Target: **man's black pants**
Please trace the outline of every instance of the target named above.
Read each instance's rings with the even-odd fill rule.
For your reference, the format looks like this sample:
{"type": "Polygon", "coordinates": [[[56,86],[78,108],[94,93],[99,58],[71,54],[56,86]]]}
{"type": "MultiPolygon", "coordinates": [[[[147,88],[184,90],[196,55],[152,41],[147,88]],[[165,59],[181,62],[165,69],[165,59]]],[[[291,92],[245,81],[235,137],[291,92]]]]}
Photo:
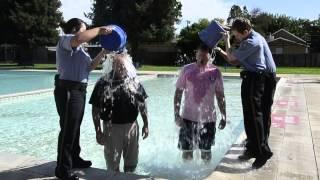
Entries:
{"type": "Polygon", "coordinates": [[[61,128],[58,139],[58,151],[56,172],[62,175],[66,175],[71,168],[72,168],[73,162],[79,159],[81,149],[79,144],[80,132],[80,126],[83,118],[85,106],[86,94],[86,84],[72,81],[60,80],[59,81],[58,76],[55,76],[55,87],[54,94],[56,105],[57,110],[60,118],[60,128],[61,128]]]}
{"type": "Polygon", "coordinates": [[[246,146],[247,150],[253,154],[256,158],[269,156],[272,153],[268,144],[268,138],[270,133],[271,121],[271,109],[273,102],[273,98],[276,86],[276,78],[275,73],[259,73],[244,71],[240,73],[242,78],[241,93],[243,111],[245,131],[247,136],[247,142],[246,146]]]}

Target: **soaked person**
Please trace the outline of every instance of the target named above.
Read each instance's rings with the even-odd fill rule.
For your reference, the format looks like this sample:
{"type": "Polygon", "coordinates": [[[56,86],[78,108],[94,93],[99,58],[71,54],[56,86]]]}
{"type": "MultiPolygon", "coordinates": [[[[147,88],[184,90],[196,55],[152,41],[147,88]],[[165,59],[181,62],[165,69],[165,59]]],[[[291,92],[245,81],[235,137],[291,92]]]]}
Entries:
{"type": "Polygon", "coordinates": [[[126,54],[116,54],[113,59],[113,67],[111,71],[99,80],[96,84],[89,102],[92,106],[92,115],[95,127],[97,141],[100,145],[104,145],[104,153],[108,170],[121,171],[119,166],[121,157],[122,156],[124,160],[124,172],[134,172],[138,163],[138,158],[139,146],[138,142],[139,138],[139,128],[137,118],[140,111],[143,121],[142,133],[143,139],[147,138],[149,133],[146,101],[147,95],[142,85],[133,77],[131,77],[127,67],[131,67],[127,65],[129,56],[126,54]],[[101,120],[103,121],[103,125],[101,127],[101,120]]]}
{"type": "Polygon", "coordinates": [[[72,168],[87,168],[92,165],[91,161],[83,160],[80,156],[80,152],[81,150],[79,141],[80,137],[80,126],[83,118],[85,106],[86,92],[89,74],[91,71],[97,67],[106,53],[104,49],[92,60],[88,53],[84,50],[83,45],[99,35],[109,35],[113,30],[109,27],[99,27],[88,30],[85,23],[81,19],[73,18],[65,23],[60,24],[62,29],[63,29],[64,35],[60,36],[56,49],[56,60],[58,73],[55,77],[55,85],[54,94],[56,106],[60,119],[60,126],[61,130],[58,137],[57,164],[55,172],[57,178],[69,180],[78,179],[78,177],[70,172],[72,168]]]}
{"type": "Polygon", "coordinates": [[[197,54],[196,56],[197,62],[189,64],[183,67],[176,83],[176,88],[174,100],[175,123],[180,127],[178,148],[183,151],[182,158],[185,160],[189,160],[193,159],[193,151],[198,147],[201,151],[201,158],[205,161],[210,161],[212,156],[211,153],[211,146],[214,144],[216,128],[216,120],[217,116],[215,106],[215,97],[216,97],[222,118],[220,122],[219,129],[224,129],[226,124],[226,109],[222,75],[219,69],[210,63],[211,57],[212,49],[202,43],[197,50],[197,54]],[[184,93],[184,102],[181,115],[180,116],[181,100],[184,93]]]}

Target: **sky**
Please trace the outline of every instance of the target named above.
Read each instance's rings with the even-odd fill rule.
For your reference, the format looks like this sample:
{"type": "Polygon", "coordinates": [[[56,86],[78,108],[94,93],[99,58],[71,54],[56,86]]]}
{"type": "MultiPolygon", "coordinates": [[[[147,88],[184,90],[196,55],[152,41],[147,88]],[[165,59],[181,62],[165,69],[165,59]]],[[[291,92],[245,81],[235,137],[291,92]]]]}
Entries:
{"type": "MultiPolygon", "coordinates": [[[[246,5],[250,12],[253,8],[259,8],[263,11],[275,14],[285,14],[285,15],[297,18],[304,18],[314,20],[318,18],[320,13],[320,0],[180,0],[182,4],[182,16],[180,24],[175,25],[178,30],[187,25],[187,21],[194,22],[198,21],[198,19],[203,18],[213,19],[214,18],[220,18],[227,19],[231,6],[235,4],[242,6],[246,5]]],[[[64,19],[67,20],[73,17],[77,17],[83,19],[88,23],[92,22],[90,20],[84,17],[84,12],[90,12],[91,8],[92,0],[61,0],[62,4],[61,10],[63,14],[64,19]]]]}

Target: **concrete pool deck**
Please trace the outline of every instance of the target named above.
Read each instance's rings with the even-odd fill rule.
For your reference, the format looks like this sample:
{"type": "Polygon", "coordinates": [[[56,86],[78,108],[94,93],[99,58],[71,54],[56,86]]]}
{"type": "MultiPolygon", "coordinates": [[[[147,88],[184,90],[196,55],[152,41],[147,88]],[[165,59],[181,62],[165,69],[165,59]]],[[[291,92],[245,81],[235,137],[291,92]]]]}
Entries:
{"type": "MultiPolygon", "coordinates": [[[[219,179],[241,180],[254,179],[265,180],[275,179],[279,180],[286,179],[302,179],[304,180],[319,179],[320,153],[320,95],[317,90],[320,90],[320,76],[300,75],[279,75],[282,77],[279,82],[275,96],[275,100],[273,108],[273,124],[271,129],[270,144],[275,156],[262,168],[258,170],[251,170],[250,168],[252,161],[248,162],[239,162],[236,158],[243,150],[242,141],[245,137],[243,133],[238,141],[231,148],[216,169],[205,179],[219,179]]],[[[10,154],[11,153],[0,153],[0,179],[11,179],[15,180],[24,179],[55,179],[53,172],[54,172],[55,162],[37,160],[31,157],[10,154]]],[[[156,179],[138,175],[114,174],[101,169],[92,168],[82,171],[75,171],[83,179],[92,179],[96,180],[103,179],[156,179]]],[[[225,74],[225,76],[239,76],[238,73],[232,74],[225,74]]],[[[152,72],[152,74],[160,74],[158,73],[152,72]]]]}
{"type": "Polygon", "coordinates": [[[302,76],[304,75],[294,76],[290,75],[283,78],[279,82],[275,98],[272,115],[273,120],[269,142],[274,155],[268,163],[262,168],[258,170],[251,170],[250,168],[252,161],[244,163],[239,162],[236,158],[243,151],[243,147],[241,144],[241,140],[231,148],[215,171],[207,179],[246,180],[256,179],[263,180],[291,180],[295,179],[300,180],[310,180],[319,179],[320,153],[320,96],[319,92],[320,88],[320,76],[302,76]]]}
{"type": "MultiPolygon", "coordinates": [[[[57,162],[51,162],[47,161],[37,160],[31,157],[25,156],[16,155],[7,153],[0,153],[0,180],[24,180],[28,179],[33,180],[37,179],[42,180],[54,180],[58,179],[54,176],[54,170],[57,162]]],[[[102,169],[92,168],[87,169],[83,170],[78,169],[73,171],[82,179],[97,180],[132,180],[143,179],[150,180],[154,178],[144,176],[132,174],[116,173],[110,172],[102,169]]]]}

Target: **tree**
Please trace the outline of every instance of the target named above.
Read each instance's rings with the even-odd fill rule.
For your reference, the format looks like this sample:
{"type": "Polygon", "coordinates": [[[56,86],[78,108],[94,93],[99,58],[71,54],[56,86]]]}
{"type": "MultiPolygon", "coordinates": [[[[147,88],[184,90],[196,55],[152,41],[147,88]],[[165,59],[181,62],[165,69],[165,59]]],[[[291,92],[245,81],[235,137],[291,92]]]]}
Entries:
{"type": "Polygon", "coordinates": [[[14,1],[12,0],[3,0],[0,4],[0,28],[1,26],[0,31],[1,36],[0,40],[0,44],[6,43],[13,44],[16,42],[14,40],[15,36],[15,31],[13,23],[9,18],[10,11],[14,8],[14,1]]]}
{"type": "Polygon", "coordinates": [[[245,5],[242,10],[241,7],[237,5],[233,5],[230,10],[229,16],[227,21],[230,25],[235,18],[239,17],[243,17],[248,18],[251,22],[255,30],[260,33],[265,37],[270,34],[275,32],[283,28],[301,38],[307,41],[311,48],[311,52],[320,52],[320,14],[318,19],[313,21],[306,19],[298,18],[294,18],[281,14],[273,14],[265,12],[258,8],[254,8],[249,14],[245,5]]]}
{"type": "Polygon", "coordinates": [[[219,22],[220,24],[224,24],[225,23],[225,19],[221,18],[215,18],[212,20],[219,22]]]}
{"type": "Polygon", "coordinates": [[[232,23],[234,19],[241,17],[245,17],[248,18],[248,16],[246,16],[250,13],[247,12],[246,6],[244,6],[244,10],[245,10],[247,14],[244,14],[244,13],[240,6],[236,5],[233,5],[230,10],[229,15],[227,19],[227,23],[230,24],[232,23]]]}
{"type": "Polygon", "coordinates": [[[178,42],[177,43],[178,48],[180,49],[181,53],[186,55],[187,57],[192,58],[194,55],[194,51],[197,47],[201,41],[198,35],[199,32],[209,26],[210,22],[208,19],[201,19],[196,23],[194,23],[190,26],[183,28],[180,33],[178,42]]]}
{"type": "Polygon", "coordinates": [[[244,6],[242,12],[242,17],[246,18],[250,20],[251,18],[251,16],[246,6],[244,6]]]}
{"type": "Polygon", "coordinates": [[[265,36],[269,34],[269,33],[273,33],[274,28],[272,29],[271,30],[271,26],[274,20],[274,17],[271,15],[267,13],[263,12],[259,12],[259,14],[252,15],[251,23],[252,23],[254,29],[258,32],[265,36]]]}
{"type": "Polygon", "coordinates": [[[310,48],[311,48],[311,52],[320,52],[320,17],[319,15],[319,19],[315,20],[311,22],[309,28],[307,30],[307,34],[309,38],[310,48]]]}
{"type": "Polygon", "coordinates": [[[256,8],[252,9],[252,11],[250,13],[251,18],[255,18],[262,13],[262,10],[259,8],[256,8]]]}
{"type": "Polygon", "coordinates": [[[109,24],[116,24],[122,27],[127,32],[133,58],[136,57],[138,48],[141,43],[148,42],[167,42],[174,38],[174,26],[175,22],[178,22],[181,15],[181,5],[180,1],[174,0],[134,0],[136,1],[128,0],[94,0],[92,12],[87,14],[88,18],[92,19],[93,26],[99,26],[109,24]]]}
{"type": "Polygon", "coordinates": [[[58,31],[57,29],[59,24],[62,20],[62,13],[57,10],[61,6],[61,2],[58,0],[32,0],[28,1],[20,0],[13,1],[7,0],[11,6],[11,9],[9,9],[9,15],[7,20],[12,27],[10,34],[14,32],[14,37],[15,43],[29,48],[35,47],[56,44],[58,36],[58,31]]]}
{"type": "Polygon", "coordinates": [[[282,28],[283,28],[299,37],[304,37],[310,24],[310,21],[306,19],[297,19],[284,15],[276,15],[264,12],[260,12],[259,14],[252,15],[251,23],[252,23],[255,30],[259,32],[263,35],[266,36],[271,33],[273,33],[277,31],[282,28]]]}
{"type": "Polygon", "coordinates": [[[18,52],[19,57],[18,58],[19,64],[32,64],[33,55],[32,51],[38,47],[56,44],[58,36],[58,32],[57,28],[62,19],[62,13],[57,10],[61,6],[61,2],[58,0],[31,0],[27,1],[21,0],[3,0],[0,5],[0,23],[1,27],[2,27],[0,31],[2,38],[0,39],[0,43],[6,43],[15,44],[20,47],[20,52],[18,52]]]}

